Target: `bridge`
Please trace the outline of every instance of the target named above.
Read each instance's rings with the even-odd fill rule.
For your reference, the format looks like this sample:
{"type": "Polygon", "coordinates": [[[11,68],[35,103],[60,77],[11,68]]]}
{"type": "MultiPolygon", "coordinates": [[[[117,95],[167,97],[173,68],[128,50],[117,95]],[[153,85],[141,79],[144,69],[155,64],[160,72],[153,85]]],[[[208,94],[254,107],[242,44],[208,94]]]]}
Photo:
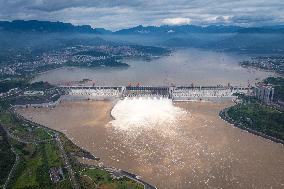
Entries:
{"type": "Polygon", "coordinates": [[[149,97],[168,98],[177,101],[202,100],[206,100],[210,101],[212,100],[221,99],[226,100],[235,98],[236,93],[248,94],[248,95],[252,93],[252,87],[232,86],[201,86],[197,87],[189,86],[174,86],[170,87],[164,86],[105,86],[60,86],[66,90],[66,98],[77,99],[84,99],[97,100],[108,99],[123,98],[127,97],[130,98],[145,97],[149,97]]]}

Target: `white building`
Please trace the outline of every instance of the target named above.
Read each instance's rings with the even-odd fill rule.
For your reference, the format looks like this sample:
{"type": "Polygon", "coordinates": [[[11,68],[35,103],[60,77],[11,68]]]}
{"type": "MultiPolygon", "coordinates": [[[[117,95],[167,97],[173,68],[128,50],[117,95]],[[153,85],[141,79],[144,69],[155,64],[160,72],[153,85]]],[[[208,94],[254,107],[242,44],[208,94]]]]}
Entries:
{"type": "Polygon", "coordinates": [[[267,102],[265,103],[269,103],[273,101],[274,91],[274,87],[273,89],[272,85],[258,84],[254,89],[254,93],[256,97],[257,98],[262,101],[267,102]]]}
{"type": "Polygon", "coordinates": [[[44,95],[44,92],[42,91],[26,91],[25,90],[24,95],[30,96],[43,95],[44,95]]]}

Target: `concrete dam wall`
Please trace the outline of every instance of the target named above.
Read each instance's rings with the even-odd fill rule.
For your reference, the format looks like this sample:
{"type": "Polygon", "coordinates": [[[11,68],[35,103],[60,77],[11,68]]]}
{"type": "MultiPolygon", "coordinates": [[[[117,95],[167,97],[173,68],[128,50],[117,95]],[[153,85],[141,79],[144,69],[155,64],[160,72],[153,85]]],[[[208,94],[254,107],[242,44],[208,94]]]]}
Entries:
{"type": "Polygon", "coordinates": [[[236,98],[236,93],[248,94],[252,94],[252,89],[247,87],[222,87],[218,86],[184,87],[170,87],[138,86],[122,86],[118,87],[104,86],[64,86],[63,88],[67,91],[64,99],[69,100],[108,100],[119,98],[137,98],[141,97],[154,98],[168,98],[174,101],[198,101],[202,100],[209,101],[223,101],[232,100],[236,98]]]}

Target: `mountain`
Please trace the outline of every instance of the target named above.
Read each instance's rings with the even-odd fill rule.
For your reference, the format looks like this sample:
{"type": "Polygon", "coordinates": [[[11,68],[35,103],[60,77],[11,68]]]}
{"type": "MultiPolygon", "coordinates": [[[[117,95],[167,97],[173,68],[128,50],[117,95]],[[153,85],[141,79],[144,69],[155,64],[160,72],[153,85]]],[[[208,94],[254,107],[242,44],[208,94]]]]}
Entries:
{"type": "Polygon", "coordinates": [[[101,34],[111,34],[114,33],[110,30],[109,30],[102,28],[95,28],[95,30],[101,34]]]}
{"type": "Polygon", "coordinates": [[[155,45],[172,48],[197,48],[221,51],[231,51],[243,53],[274,53],[278,54],[284,52],[284,25],[256,27],[249,27],[249,28],[237,26],[224,26],[220,25],[200,26],[192,25],[170,26],[166,25],[157,27],[158,26],[145,26],[140,25],[132,28],[120,30],[114,33],[120,38],[143,45],[150,41],[150,45],[155,45]]]}
{"type": "Polygon", "coordinates": [[[21,20],[10,21],[0,21],[0,30],[4,31],[21,32],[43,32],[50,33],[55,32],[55,33],[59,32],[59,33],[63,32],[74,33],[88,33],[99,34],[100,32],[88,25],[75,26],[69,23],[57,22],[44,21],[32,20],[27,21],[21,20]]]}
{"type": "Polygon", "coordinates": [[[284,35],[277,33],[244,33],[222,34],[214,34],[191,34],[180,36],[173,36],[166,39],[159,44],[162,46],[168,47],[189,48],[198,48],[211,50],[224,51],[228,51],[235,52],[253,54],[262,54],[266,53],[281,54],[284,52],[284,35]]]}
{"type": "Polygon", "coordinates": [[[177,34],[196,33],[229,33],[236,32],[241,29],[241,27],[235,26],[213,26],[215,25],[204,27],[192,25],[171,26],[167,25],[159,26],[147,26],[145,27],[141,25],[139,25],[139,26],[127,29],[123,29],[116,32],[114,33],[119,34],[158,34],[156,35],[163,34],[172,34],[170,35],[177,34]]]}
{"type": "Polygon", "coordinates": [[[213,25],[207,26],[186,25],[174,26],[165,25],[161,26],[144,26],[140,25],[132,28],[124,29],[114,32],[101,28],[93,28],[88,25],[76,26],[69,23],[31,20],[29,21],[18,20],[13,21],[0,21],[0,51],[7,50],[11,47],[20,49],[24,48],[41,49],[47,48],[49,49],[75,45],[96,45],[119,44],[134,44],[150,46],[160,46],[172,48],[196,48],[209,49],[223,51],[233,51],[253,53],[284,53],[284,25],[267,26],[259,27],[249,27],[213,25]]]}
{"type": "Polygon", "coordinates": [[[255,27],[247,28],[246,27],[234,26],[212,25],[203,27],[203,26],[190,25],[168,26],[170,25],[156,26],[144,26],[140,25],[135,27],[127,29],[123,29],[115,32],[115,34],[126,35],[132,34],[135,35],[166,35],[188,34],[191,33],[284,33],[284,27],[283,25],[277,26],[255,27]]]}
{"type": "Polygon", "coordinates": [[[284,25],[271,26],[257,27],[249,27],[249,28],[237,26],[210,25],[208,26],[187,25],[169,26],[171,25],[153,26],[144,26],[140,25],[132,28],[124,29],[119,30],[115,32],[110,31],[103,28],[93,28],[89,25],[85,25],[75,26],[70,23],[56,22],[47,21],[29,20],[28,21],[22,20],[15,20],[13,21],[0,21],[0,31],[25,32],[36,32],[55,33],[59,32],[78,33],[103,34],[109,34],[132,35],[175,35],[195,33],[258,33],[284,33],[284,25]]]}

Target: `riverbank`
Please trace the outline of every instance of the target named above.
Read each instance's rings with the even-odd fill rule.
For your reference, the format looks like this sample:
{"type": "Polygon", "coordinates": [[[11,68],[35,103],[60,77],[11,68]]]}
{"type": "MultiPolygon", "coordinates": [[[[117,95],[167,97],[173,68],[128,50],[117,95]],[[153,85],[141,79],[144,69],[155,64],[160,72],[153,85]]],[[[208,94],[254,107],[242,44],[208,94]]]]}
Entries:
{"type": "MultiPolygon", "coordinates": [[[[76,154],[77,158],[71,157],[71,161],[74,164],[78,164],[77,166],[79,166],[80,167],[75,170],[86,169],[85,164],[88,162],[96,162],[96,166],[101,157],[96,157],[92,155],[94,153],[89,153],[88,150],[90,150],[81,145],[77,143],[75,139],[69,136],[63,128],[63,130],[56,128],[50,127],[47,125],[48,129],[49,128],[53,130],[56,130],[56,132],[64,133],[63,135],[69,138],[67,143],[69,147],[67,149],[71,148],[75,148],[71,146],[74,146],[82,150],[85,153],[78,153],[75,150],[76,154]],[[80,161],[79,159],[83,159],[85,161],[80,161]],[[81,162],[79,164],[77,163],[77,161],[81,162]],[[76,159],[80,157],[78,160],[76,159]],[[80,165],[81,163],[83,166],[80,165]]],[[[120,185],[118,181],[122,180],[125,181],[120,183],[125,184],[127,187],[127,183],[136,187],[139,188],[139,184],[135,186],[135,182],[137,182],[143,185],[147,188],[156,188],[139,179],[133,174],[132,177],[124,172],[121,176],[117,181],[115,180],[113,181],[117,186],[120,185]],[[126,177],[133,181],[130,182],[128,180],[123,177],[126,177]]],[[[21,108],[17,108],[16,110],[18,113],[24,110],[31,108],[35,110],[40,110],[45,109],[52,110],[50,109],[52,108],[48,107],[35,108],[31,106],[27,106],[29,107],[21,108]]],[[[104,175],[108,175],[113,173],[109,171],[107,166],[104,167],[100,167],[101,171],[105,171],[104,175]]],[[[103,181],[103,185],[107,185],[112,183],[111,179],[107,180],[105,184],[103,181]]],[[[38,124],[38,122],[31,117],[25,117],[33,122],[37,122],[36,124],[38,124]]],[[[64,101],[61,103],[75,103],[76,105],[76,101],[64,101]]],[[[74,152],[71,152],[72,153],[68,155],[70,156],[74,156],[74,152]]],[[[79,101],[79,103],[81,102],[85,102],[87,103],[91,101],[79,101]]],[[[93,169],[92,166],[86,165],[91,169],[93,169]]],[[[62,117],[62,118],[66,120],[66,117],[62,117]]],[[[105,114],[110,116],[110,111],[109,114],[105,114]]],[[[46,127],[47,126],[44,124],[43,124],[41,125],[45,125],[44,127],[46,127]]],[[[60,104],[56,105],[60,107],[60,104]]],[[[109,102],[111,101],[106,101],[109,102]]],[[[57,107],[52,107],[55,108],[57,107]]],[[[123,170],[118,170],[121,171],[123,170]]],[[[94,178],[97,179],[99,178],[94,178]]]]}
{"type": "Polygon", "coordinates": [[[257,100],[251,97],[247,97],[243,99],[245,102],[226,108],[220,111],[219,116],[225,121],[236,127],[247,131],[251,133],[269,140],[279,143],[284,144],[284,122],[283,124],[284,117],[283,112],[272,107],[263,104],[257,100]]]}
{"type": "MultiPolygon", "coordinates": [[[[0,102],[0,125],[4,130],[8,137],[0,137],[2,141],[11,144],[11,152],[6,150],[7,155],[11,154],[16,156],[16,159],[5,181],[4,188],[17,188],[18,186],[31,188],[35,187],[46,188],[44,187],[53,188],[91,188],[95,187],[94,185],[102,187],[115,187],[120,188],[127,187],[142,189],[143,187],[143,182],[138,182],[136,178],[131,178],[127,176],[115,179],[111,178],[111,173],[106,170],[101,170],[109,179],[106,181],[99,177],[96,173],[93,177],[96,181],[96,183],[87,181],[78,173],[83,169],[90,169],[93,167],[77,161],[80,158],[96,161],[100,158],[95,157],[83,148],[76,145],[61,132],[50,128],[25,118],[16,112],[13,106],[3,106],[10,101],[10,99],[6,99],[5,103],[0,102]],[[62,169],[62,178],[60,175],[60,182],[53,182],[50,177],[49,173],[52,168],[58,169],[62,169]]],[[[39,106],[42,107],[51,108],[47,106],[39,106]]],[[[33,106],[24,106],[28,108],[33,106]]],[[[4,166],[8,162],[4,162],[4,166]]]]}

